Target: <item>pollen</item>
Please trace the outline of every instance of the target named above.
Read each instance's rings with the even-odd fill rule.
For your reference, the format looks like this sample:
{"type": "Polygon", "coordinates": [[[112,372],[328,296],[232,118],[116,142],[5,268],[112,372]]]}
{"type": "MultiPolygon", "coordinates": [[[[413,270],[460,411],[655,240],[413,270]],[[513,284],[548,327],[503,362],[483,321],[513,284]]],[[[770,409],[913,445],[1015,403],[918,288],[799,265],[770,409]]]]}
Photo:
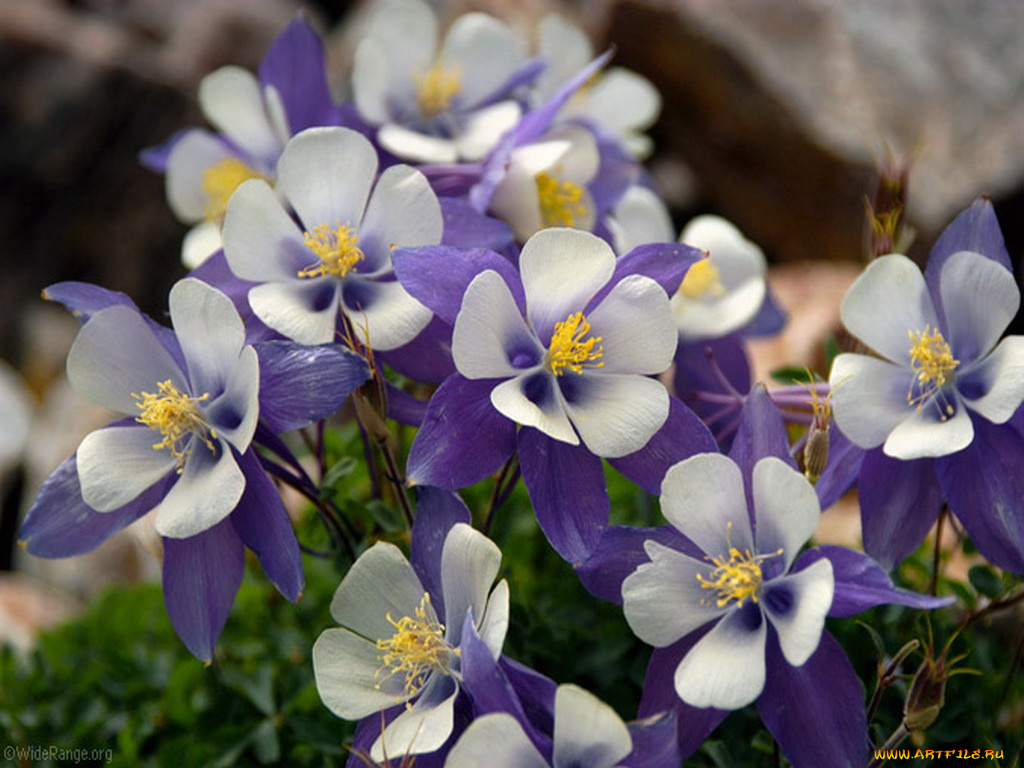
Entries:
{"type": "Polygon", "coordinates": [[[545,227],[574,227],[578,219],[586,216],[588,209],[583,203],[583,189],[572,181],[559,179],[556,175],[540,172],[535,176],[542,222],[545,227]]]}
{"type": "Polygon", "coordinates": [[[690,266],[679,288],[679,293],[688,298],[696,300],[707,297],[719,297],[725,294],[725,289],[720,279],[720,273],[718,269],[711,261],[708,256],[690,266]]]}
{"type": "Polygon", "coordinates": [[[201,182],[202,191],[205,197],[204,216],[208,221],[221,221],[224,216],[229,200],[238,187],[244,182],[253,179],[265,179],[264,176],[237,158],[227,157],[203,172],[201,182]]]}
{"type": "MultiPolygon", "coordinates": [[[[923,404],[939,393],[953,375],[960,362],[953,357],[950,347],[938,329],[933,330],[930,325],[926,325],[924,330],[919,332],[909,331],[908,336],[912,345],[909,351],[912,371],[916,374],[907,395],[908,403],[920,410],[923,404]]],[[[940,414],[944,421],[955,412],[952,405],[943,399],[940,409],[940,414]]]]}
{"type": "Polygon", "coordinates": [[[599,344],[603,337],[586,338],[592,329],[582,312],[578,312],[562,322],[556,323],[548,351],[548,363],[553,373],[557,376],[563,374],[565,368],[578,374],[582,373],[583,367],[602,367],[604,362],[594,362],[603,357],[603,346],[599,344]]]}
{"type": "Polygon", "coordinates": [[[458,68],[452,67],[446,68],[440,61],[436,61],[425,73],[419,73],[415,75],[417,102],[421,115],[430,118],[448,110],[454,97],[462,91],[461,77],[458,68]]]}
{"type": "MultiPolygon", "coordinates": [[[[376,674],[377,678],[386,678],[401,673],[405,677],[402,693],[395,702],[405,700],[410,707],[409,700],[418,694],[426,683],[431,672],[438,670],[447,675],[451,673],[453,660],[460,655],[460,649],[451,647],[444,638],[445,625],[437,621],[428,593],[424,593],[419,605],[414,611],[414,616],[406,616],[396,621],[389,612],[386,619],[396,630],[390,638],[377,640],[376,645],[382,663],[376,674]]],[[[381,681],[374,686],[380,690],[381,681]]]]}
{"type": "Polygon", "coordinates": [[[344,277],[350,272],[356,271],[356,265],[366,257],[358,245],[358,235],[352,227],[346,224],[333,226],[321,225],[304,233],[304,243],[316,256],[318,261],[300,270],[296,276],[304,278],[317,278],[329,276],[344,277]]]}
{"type": "Polygon", "coordinates": [[[184,462],[192,450],[186,447],[190,437],[196,434],[212,452],[216,450],[212,440],[217,438],[217,431],[207,425],[198,404],[209,399],[208,392],[199,397],[191,397],[180,392],[169,380],[157,383],[157,393],[131,394],[141,412],[136,421],[160,432],[163,440],[152,445],[155,450],[167,449],[172,457],[177,460],[179,475],[183,470],[184,462]]]}
{"type": "MultiPolygon", "coordinates": [[[[736,600],[736,607],[741,607],[746,599],[751,599],[754,604],[758,602],[762,578],[761,562],[768,558],[782,553],[781,549],[774,553],[755,556],[748,550],[741,551],[730,545],[726,556],[714,557],[706,557],[715,567],[706,579],[702,574],[695,575],[702,588],[716,591],[708,600],[714,599],[716,607],[724,607],[732,601],[736,600]]],[[[727,529],[731,539],[732,522],[728,522],[727,529]]]]}

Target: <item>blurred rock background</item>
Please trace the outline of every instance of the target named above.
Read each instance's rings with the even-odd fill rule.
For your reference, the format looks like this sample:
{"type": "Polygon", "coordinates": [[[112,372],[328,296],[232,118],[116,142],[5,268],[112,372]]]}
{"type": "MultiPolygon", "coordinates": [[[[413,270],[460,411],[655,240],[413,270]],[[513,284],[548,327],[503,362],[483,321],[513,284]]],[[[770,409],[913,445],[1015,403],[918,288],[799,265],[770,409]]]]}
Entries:
{"type": "MultiPolygon", "coordinates": [[[[651,132],[658,150],[648,163],[680,226],[695,213],[716,212],[736,222],[770,256],[775,289],[792,316],[787,332],[755,350],[760,373],[782,363],[819,364],[821,342],[838,324],[838,301],[857,271],[864,239],[864,205],[876,186],[876,168],[889,157],[910,164],[907,217],[919,233],[910,254],[921,260],[941,229],[979,194],[992,198],[1018,270],[1024,250],[1024,9],[1019,0],[934,0],[924,3],[853,0],[528,0],[453,0],[436,3],[444,19],[473,8],[488,11],[520,27],[526,35],[543,12],[560,9],[587,29],[599,49],[615,46],[615,62],[648,76],[663,94],[663,115],[651,132]]],[[[255,69],[272,38],[299,11],[325,34],[336,93],[343,97],[353,48],[371,3],[264,0],[0,0],[0,357],[13,367],[0,392],[0,495],[0,571],[10,570],[17,523],[44,478],[106,415],[77,400],[63,380],[63,359],[77,326],[62,310],[39,300],[40,289],[60,280],[88,280],[130,294],[144,311],[161,316],[171,284],[183,275],[178,252],[184,230],[164,204],[162,179],[139,166],[137,154],[184,127],[203,123],[194,98],[201,76],[228,62],[255,69]]],[[[135,543],[144,533],[113,539],[91,558],[52,562],[20,556],[21,574],[0,577],[0,634],[19,636],[74,609],[68,593],[85,597],[107,582],[157,575],[158,565],[135,543]],[[62,587],[59,593],[38,586],[25,572],[62,587]]]]}

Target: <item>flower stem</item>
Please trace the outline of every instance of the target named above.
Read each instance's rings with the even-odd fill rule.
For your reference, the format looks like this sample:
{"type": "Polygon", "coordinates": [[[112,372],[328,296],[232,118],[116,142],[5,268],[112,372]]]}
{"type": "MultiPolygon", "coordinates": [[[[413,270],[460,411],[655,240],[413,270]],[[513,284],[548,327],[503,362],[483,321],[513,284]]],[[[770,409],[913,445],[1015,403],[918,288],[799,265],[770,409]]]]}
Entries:
{"type": "MultiPolygon", "coordinates": [[[[890,750],[896,749],[905,739],[910,733],[905,724],[902,722],[882,746],[875,750],[878,753],[886,754],[890,750]]],[[[885,764],[887,757],[874,757],[868,765],[868,768],[877,768],[885,764]]]]}

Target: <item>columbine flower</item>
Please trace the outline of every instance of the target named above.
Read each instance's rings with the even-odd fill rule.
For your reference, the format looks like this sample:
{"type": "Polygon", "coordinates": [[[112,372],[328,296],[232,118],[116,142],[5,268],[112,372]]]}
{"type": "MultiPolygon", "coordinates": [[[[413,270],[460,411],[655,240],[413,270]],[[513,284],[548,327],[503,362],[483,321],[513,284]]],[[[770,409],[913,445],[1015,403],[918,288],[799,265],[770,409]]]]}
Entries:
{"type": "Polygon", "coordinates": [[[777,636],[787,663],[798,668],[816,651],[834,591],[831,563],[824,559],[798,573],[788,572],[800,548],[817,528],[820,512],[813,488],[794,470],[774,457],[762,458],[753,469],[754,529],[751,525],[740,468],[728,458],[714,453],[694,456],[670,469],[662,486],[661,509],[672,525],[706,554],[702,560],[650,540],[644,547],[651,562],[640,566],[622,585],[624,613],[632,629],[644,641],[663,648],[710,623],[714,625],[692,648],[675,671],[675,690],[689,706],[735,709],[753,702],[763,691],[766,677],[766,653],[769,625],[777,636]]]}
{"type": "Polygon", "coordinates": [[[440,592],[428,592],[414,569],[396,546],[380,541],[358,558],[343,580],[332,601],[331,613],[342,627],[324,631],[312,649],[316,686],[325,705],[341,718],[358,719],[404,704],[374,743],[369,756],[376,761],[383,759],[385,745],[388,755],[431,753],[442,745],[452,733],[455,701],[460,691],[463,632],[468,626],[474,629],[496,660],[500,654],[508,624],[508,589],[505,580],[492,587],[500,565],[501,551],[488,539],[462,522],[450,528],[440,557],[440,592]]]}
{"type": "Polygon", "coordinates": [[[377,156],[371,144],[360,134],[340,127],[305,130],[289,142],[279,161],[277,193],[262,181],[248,181],[239,188],[228,207],[224,230],[224,247],[229,267],[241,279],[259,283],[247,295],[255,315],[272,329],[300,343],[315,344],[336,340],[339,308],[347,315],[360,340],[381,351],[392,350],[412,340],[428,323],[432,314],[392,279],[391,252],[395,248],[440,243],[443,224],[438,200],[421,173],[405,165],[391,166],[376,180],[377,156]]]}
{"type": "Polygon", "coordinates": [[[375,13],[356,51],[352,81],[354,102],[364,120],[378,127],[377,140],[384,149],[405,160],[429,163],[454,163],[460,160],[480,160],[519,118],[522,110],[515,101],[503,100],[514,87],[534,74],[531,67],[523,71],[526,60],[525,47],[505,24],[487,14],[471,13],[459,17],[452,25],[438,51],[436,46],[438,21],[430,6],[418,0],[390,0],[375,13]]]}
{"type": "Polygon", "coordinates": [[[574,685],[559,685],[554,696],[554,729],[550,758],[544,756],[536,747],[515,717],[506,713],[487,714],[474,720],[451,750],[445,763],[445,768],[478,768],[489,764],[506,768],[614,768],[633,751],[633,742],[627,727],[613,709],[590,693],[574,685]]]}
{"type": "Polygon", "coordinates": [[[171,209],[182,222],[195,225],[182,244],[182,261],[192,269],[221,247],[221,227],[229,198],[242,182],[255,178],[274,181],[278,157],[290,136],[310,126],[336,124],[338,120],[327,86],[321,44],[317,34],[298,18],[279,35],[261,64],[259,78],[238,66],[226,66],[206,76],[199,85],[198,102],[205,117],[219,131],[215,134],[203,129],[190,129],[172,140],[169,149],[161,148],[144,153],[144,161],[156,170],[166,170],[166,194],[171,209]]]}
{"type": "MultiPolygon", "coordinates": [[[[626,146],[634,158],[641,159],[649,155],[653,147],[651,140],[642,133],[654,123],[661,109],[661,99],[657,90],[649,80],[625,68],[613,67],[593,78],[569,101],[560,113],[562,119],[580,119],[597,125],[611,133],[626,146]]],[[[538,29],[539,51],[547,63],[537,80],[537,90],[542,101],[548,99],[566,82],[594,58],[593,47],[583,31],[560,15],[552,13],[542,17],[538,29]]]]}

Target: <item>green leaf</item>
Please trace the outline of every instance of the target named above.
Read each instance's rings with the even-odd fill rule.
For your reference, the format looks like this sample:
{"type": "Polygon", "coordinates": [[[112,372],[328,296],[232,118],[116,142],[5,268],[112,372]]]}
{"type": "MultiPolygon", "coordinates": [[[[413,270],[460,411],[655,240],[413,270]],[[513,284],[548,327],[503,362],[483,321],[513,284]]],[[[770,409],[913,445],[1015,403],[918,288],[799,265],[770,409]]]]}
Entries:
{"type": "Polygon", "coordinates": [[[972,586],[981,594],[993,599],[996,599],[1003,594],[1003,585],[1001,579],[989,565],[975,565],[970,568],[968,572],[968,579],[972,586]]]}
{"type": "Polygon", "coordinates": [[[824,358],[826,371],[831,371],[832,365],[835,358],[841,353],[841,349],[839,343],[834,335],[829,335],[824,342],[824,358]]]}
{"type": "Polygon", "coordinates": [[[320,494],[321,498],[330,498],[342,480],[346,479],[358,467],[358,463],[356,459],[350,456],[345,456],[327,469],[321,483],[320,494]]]}

